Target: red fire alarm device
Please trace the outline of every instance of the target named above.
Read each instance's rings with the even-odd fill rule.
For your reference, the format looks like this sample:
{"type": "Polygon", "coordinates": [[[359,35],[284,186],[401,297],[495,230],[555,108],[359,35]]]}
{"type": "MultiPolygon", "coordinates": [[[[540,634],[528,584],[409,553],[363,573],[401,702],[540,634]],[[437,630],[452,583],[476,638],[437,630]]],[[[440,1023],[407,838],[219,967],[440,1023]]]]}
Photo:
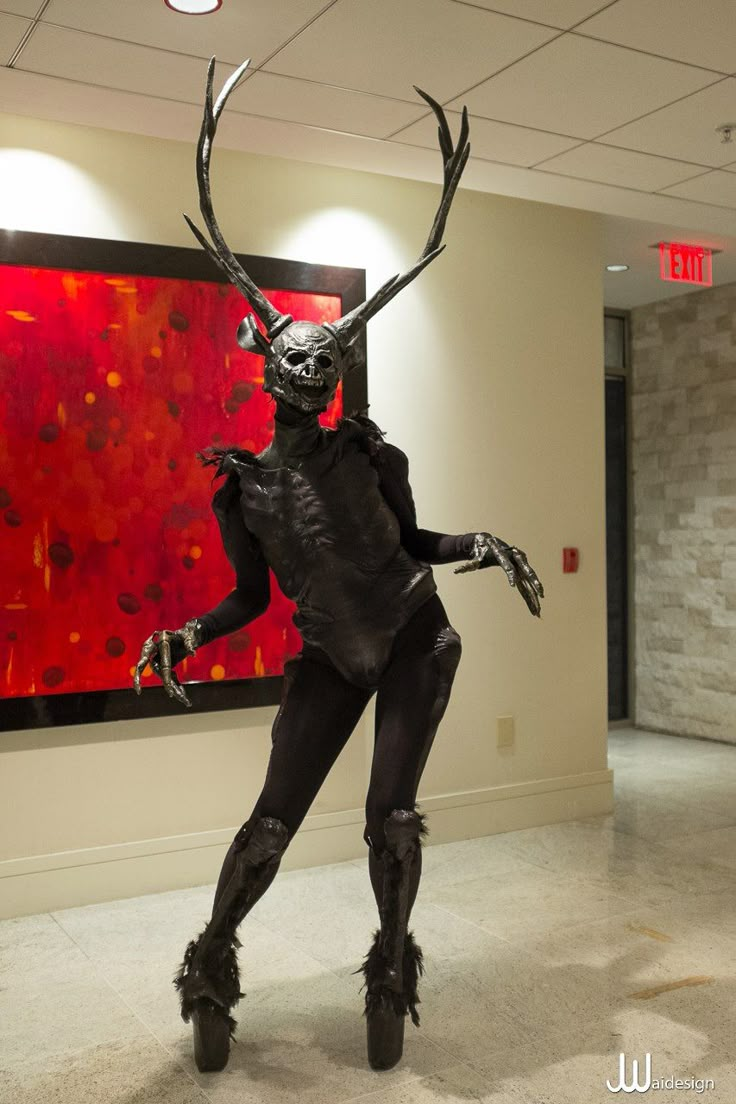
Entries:
{"type": "Polygon", "coordinates": [[[579,549],[574,547],[563,548],[563,573],[577,573],[579,565],[579,549]]]}
{"type": "Polygon", "coordinates": [[[682,282],[705,286],[712,286],[712,249],[699,245],[670,242],[659,242],[660,260],[660,275],[662,280],[674,282],[682,282]]]}

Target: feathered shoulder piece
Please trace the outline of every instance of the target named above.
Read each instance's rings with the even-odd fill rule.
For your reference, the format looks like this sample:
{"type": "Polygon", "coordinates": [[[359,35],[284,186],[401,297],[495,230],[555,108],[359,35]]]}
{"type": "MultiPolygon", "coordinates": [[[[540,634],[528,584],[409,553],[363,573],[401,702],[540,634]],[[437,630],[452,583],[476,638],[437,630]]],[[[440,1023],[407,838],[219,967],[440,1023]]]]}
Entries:
{"type": "Polygon", "coordinates": [[[336,425],[335,432],[345,435],[349,440],[357,440],[365,451],[373,456],[377,453],[384,440],[385,434],[364,412],[356,412],[341,418],[336,425]]]}
{"type": "Polygon", "coordinates": [[[212,478],[217,478],[253,465],[256,460],[256,454],[250,451],[233,446],[222,448],[215,446],[211,446],[196,455],[204,467],[211,466],[217,467],[212,478]]]}

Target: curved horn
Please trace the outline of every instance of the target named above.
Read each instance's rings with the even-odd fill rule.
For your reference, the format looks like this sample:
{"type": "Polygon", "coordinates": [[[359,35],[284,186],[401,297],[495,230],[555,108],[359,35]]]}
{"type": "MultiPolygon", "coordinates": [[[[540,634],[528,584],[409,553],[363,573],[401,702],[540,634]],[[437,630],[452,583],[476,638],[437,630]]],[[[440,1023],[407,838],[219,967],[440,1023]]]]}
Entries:
{"type": "Polygon", "coordinates": [[[331,331],[344,351],[356,340],[364,325],[443,251],[442,238],[450,208],[459,182],[470,153],[469,137],[469,126],[467,108],[463,108],[461,125],[457,145],[453,146],[452,138],[445,114],[440,104],[425,92],[415,86],[416,90],[432,109],[438,121],[438,137],[444,165],[444,180],[441,198],[427,242],[417,262],[406,272],[392,277],[368,300],[335,322],[324,324],[325,328],[331,331]]]}
{"type": "Polygon", "coordinates": [[[211,238],[211,243],[185,213],[184,218],[198,241],[246,299],[266,327],[268,338],[272,339],[294,319],[289,315],[283,315],[273,306],[247,274],[228,247],[221,232],[214,213],[210,184],[210,166],[211,152],[218,121],[229,97],[240,81],[250,62],[249,58],[230,76],[213,106],[213,83],[216,58],[212,56],[208,68],[204,114],[197,149],[196,162],[200,209],[211,238]]]}

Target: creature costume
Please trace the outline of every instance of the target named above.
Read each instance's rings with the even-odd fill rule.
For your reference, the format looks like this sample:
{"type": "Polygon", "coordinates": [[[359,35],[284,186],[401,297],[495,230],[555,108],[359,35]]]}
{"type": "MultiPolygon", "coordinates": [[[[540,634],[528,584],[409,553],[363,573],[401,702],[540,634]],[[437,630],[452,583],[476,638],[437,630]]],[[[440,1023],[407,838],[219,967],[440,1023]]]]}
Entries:
{"type": "Polygon", "coordinates": [[[241,995],[236,952],[238,925],[273,881],[283,855],[371,697],[376,694],[375,746],[366,804],[365,838],[380,924],[364,963],[369,1063],[375,1069],[391,1068],[401,1057],[406,1015],[419,1024],[417,987],[423,956],[407,927],[420,880],[424,818],[415,808],[417,789],[431,745],[447,704],[462,645],[438,598],[431,565],[465,561],[458,572],[499,564],[537,617],[544,590],[522,551],[486,533],[447,535],[418,528],[406,456],[363,414],[343,419],[334,431],[321,427],[317,418],[334,396],[340,377],[357,364],[364,324],[439,254],[446,217],[469,153],[467,112],[455,147],[443,111],[426,93],[418,92],[436,113],[444,165],[444,188],[424,253],[411,269],[387,282],[371,299],[337,321],[319,326],[281,315],[252,282],[225,243],[214,216],[208,179],[211,148],[220,114],[248,63],[234,73],[213,106],[214,59],[211,59],[197,159],[200,206],[211,242],[187,219],[198,240],[250,303],[267,331],[262,334],[252,314],[242,321],[236,338],[241,347],[264,357],[264,389],[276,402],[274,437],[259,456],[240,449],[210,449],[202,459],[224,478],[212,503],[236,582],[235,588],[216,608],[193,619],[178,631],[158,630],[144,644],[134,680],[139,693],[142,671],[149,662],[172,698],[190,705],[173,667],[213,639],[241,628],[264,611],[269,604],[269,568],[297,609],[294,620],[303,640],[302,652],[286,666],[282,702],[274,723],[271,754],[264,786],[252,812],[229,848],[218,882],[211,920],[189,947],[176,980],[184,1020],[193,1022],[196,1063],[201,1071],[224,1068],[235,1023],[231,1013],[241,995]]]}

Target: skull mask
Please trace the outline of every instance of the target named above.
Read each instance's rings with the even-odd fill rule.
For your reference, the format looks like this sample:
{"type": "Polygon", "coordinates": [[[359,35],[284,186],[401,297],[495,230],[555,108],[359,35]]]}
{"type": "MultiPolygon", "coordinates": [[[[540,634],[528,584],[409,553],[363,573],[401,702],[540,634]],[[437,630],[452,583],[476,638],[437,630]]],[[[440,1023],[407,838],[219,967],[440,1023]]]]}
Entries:
{"type": "Polygon", "coordinates": [[[263,390],[277,400],[303,413],[314,413],[323,411],[334,397],[342,372],[342,357],[336,339],[322,326],[302,321],[290,323],[273,341],[266,357],[263,390]]]}

